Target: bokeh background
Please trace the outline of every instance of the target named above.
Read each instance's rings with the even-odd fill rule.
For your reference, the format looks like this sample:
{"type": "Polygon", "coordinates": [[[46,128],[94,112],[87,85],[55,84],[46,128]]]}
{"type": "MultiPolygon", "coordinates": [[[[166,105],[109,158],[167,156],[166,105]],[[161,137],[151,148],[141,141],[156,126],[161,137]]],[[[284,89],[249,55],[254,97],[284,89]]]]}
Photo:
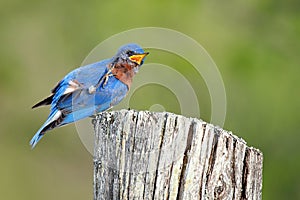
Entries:
{"type": "MultiPolygon", "coordinates": [[[[102,41],[114,34],[136,27],[155,26],[173,29],[187,34],[204,46],[218,66],[224,81],[227,97],[227,115],[224,128],[245,139],[249,145],[260,149],[264,154],[263,185],[263,199],[300,199],[300,184],[299,179],[300,161],[299,157],[300,137],[300,95],[299,84],[300,64],[299,60],[300,44],[300,3],[296,1],[272,1],[268,0],[252,1],[165,1],[75,1],[1,0],[0,5],[0,121],[0,152],[1,157],[0,172],[0,199],[92,199],[93,195],[92,187],[93,171],[92,157],[82,144],[73,125],[55,130],[48,134],[35,149],[31,150],[28,143],[30,139],[48,115],[48,107],[33,111],[29,108],[39,100],[49,94],[50,90],[66,73],[79,66],[91,50],[102,41]]],[[[210,101],[207,89],[201,77],[194,75],[187,62],[164,52],[155,51],[146,60],[150,62],[165,61],[186,76],[197,92],[202,120],[210,121],[210,101]]],[[[179,111],[176,95],[159,85],[150,85],[140,89],[133,95],[130,107],[137,109],[148,109],[153,104],[162,104],[168,111],[175,112],[179,111]]]]}

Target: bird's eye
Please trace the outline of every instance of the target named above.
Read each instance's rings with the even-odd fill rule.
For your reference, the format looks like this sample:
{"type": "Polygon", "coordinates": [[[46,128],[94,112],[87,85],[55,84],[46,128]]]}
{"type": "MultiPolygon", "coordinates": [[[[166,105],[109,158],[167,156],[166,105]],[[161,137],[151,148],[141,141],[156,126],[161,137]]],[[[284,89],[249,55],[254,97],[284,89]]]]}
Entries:
{"type": "Polygon", "coordinates": [[[127,56],[129,57],[135,54],[134,53],[134,52],[130,50],[126,52],[127,56]]]}

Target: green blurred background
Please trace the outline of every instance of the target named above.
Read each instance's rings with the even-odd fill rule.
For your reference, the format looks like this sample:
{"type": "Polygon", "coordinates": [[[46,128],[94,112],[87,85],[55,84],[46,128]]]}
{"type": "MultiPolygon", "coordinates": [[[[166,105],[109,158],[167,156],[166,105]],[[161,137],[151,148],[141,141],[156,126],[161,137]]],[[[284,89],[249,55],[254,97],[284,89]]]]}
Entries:
{"type": "MultiPolygon", "coordinates": [[[[55,130],[48,134],[32,152],[28,142],[47,116],[48,108],[33,111],[29,108],[43,97],[49,94],[49,90],[67,73],[78,66],[92,49],[99,43],[114,34],[136,27],[155,26],[173,29],[189,35],[205,47],[218,66],[224,81],[227,97],[227,115],[224,128],[245,139],[249,145],[260,149],[264,154],[263,185],[263,199],[300,199],[300,184],[299,179],[300,161],[299,157],[300,123],[299,61],[300,41],[300,3],[296,1],[282,1],[260,0],[243,2],[239,1],[157,1],[73,1],[1,0],[0,5],[0,103],[1,107],[0,118],[0,149],[1,153],[0,178],[0,199],[92,199],[93,168],[92,157],[82,144],[73,125],[55,130]]],[[[210,104],[209,95],[201,77],[195,77],[188,69],[188,64],[162,52],[155,52],[146,61],[155,62],[163,56],[169,60],[168,64],[177,68],[184,74],[186,68],[186,76],[198,91],[202,120],[210,121],[210,104]]],[[[136,109],[148,109],[151,104],[172,102],[171,107],[166,106],[168,111],[178,112],[178,103],[171,92],[165,88],[155,85],[143,87],[136,92],[130,106],[136,109]],[[166,95],[163,99],[161,93],[166,95]]]]}

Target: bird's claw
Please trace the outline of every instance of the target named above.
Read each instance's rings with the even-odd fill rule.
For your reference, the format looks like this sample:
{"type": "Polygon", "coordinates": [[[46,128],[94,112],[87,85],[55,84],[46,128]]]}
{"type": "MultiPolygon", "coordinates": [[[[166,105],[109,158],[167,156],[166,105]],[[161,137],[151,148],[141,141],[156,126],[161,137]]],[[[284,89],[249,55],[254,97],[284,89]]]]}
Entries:
{"type": "Polygon", "coordinates": [[[90,94],[92,94],[96,92],[96,90],[101,84],[103,81],[102,87],[104,90],[104,87],[107,83],[109,79],[110,76],[112,76],[114,75],[110,72],[113,70],[109,69],[107,73],[101,78],[95,86],[93,85],[88,88],[89,95],[90,94]]]}
{"type": "Polygon", "coordinates": [[[104,90],[104,87],[107,83],[109,79],[110,76],[113,76],[113,74],[111,74],[111,71],[108,71],[107,75],[106,73],[104,77],[104,82],[103,82],[102,87],[104,90]]]}

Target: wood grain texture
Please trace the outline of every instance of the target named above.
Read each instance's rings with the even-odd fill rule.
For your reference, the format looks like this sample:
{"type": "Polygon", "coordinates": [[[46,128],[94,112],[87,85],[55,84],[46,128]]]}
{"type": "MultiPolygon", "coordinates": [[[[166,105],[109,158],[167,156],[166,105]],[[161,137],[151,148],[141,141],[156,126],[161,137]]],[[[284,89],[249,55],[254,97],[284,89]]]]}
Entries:
{"type": "Polygon", "coordinates": [[[172,199],[176,200],[191,199],[261,199],[262,183],[262,154],[259,150],[246,146],[246,142],[227,131],[195,118],[189,118],[169,113],[153,113],[146,111],[120,110],[122,111],[105,112],[98,115],[94,121],[95,133],[94,172],[94,199],[172,199]]]}

